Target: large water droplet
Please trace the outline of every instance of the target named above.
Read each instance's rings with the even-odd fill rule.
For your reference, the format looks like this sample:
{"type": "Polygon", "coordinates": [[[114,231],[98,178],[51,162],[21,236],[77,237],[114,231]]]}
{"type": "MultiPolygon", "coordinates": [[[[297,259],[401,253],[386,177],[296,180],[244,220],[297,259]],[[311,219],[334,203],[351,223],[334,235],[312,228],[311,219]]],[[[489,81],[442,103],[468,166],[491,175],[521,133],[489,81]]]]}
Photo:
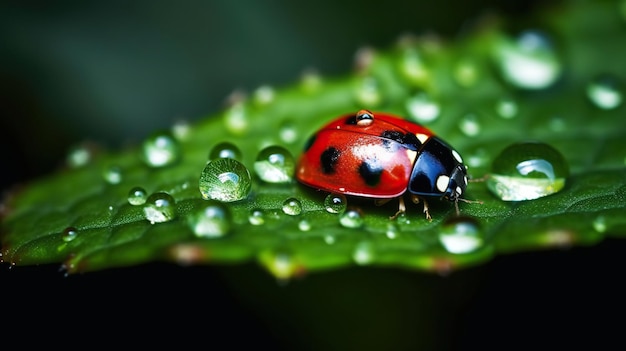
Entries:
{"type": "Polygon", "coordinates": [[[179,143],[169,132],[164,131],[160,131],[153,134],[145,140],[142,145],[142,155],[143,159],[148,166],[155,167],[161,167],[170,165],[178,161],[182,155],[179,143]]]}
{"type": "Polygon", "coordinates": [[[503,150],[494,160],[492,164],[492,172],[487,179],[487,185],[490,191],[503,201],[512,201],[531,200],[555,193],[562,189],[569,174],[569,168],[562,154],[551,146],[540,142],[522,142],[511,145],[503,150]]]}
{"type": "Polygon", "coordinates": [[[302,210],[302,205],[300,201],[296,198],[291,197],[285,200],[282,205],[282,209],[285,214],[294,216],[297,215],[301,214],[302,210]]]}
{"type": "Polygon", "coordinates": [[[440,108],[439,104],[432,99],[427,93],[423,92],[419,92],[410,98],[406,102],[406,107],[408,111],[410,116],[418,123],[428,123],[433,121],[439,116],[440,112],[440,108]]]}
{"type": "Polygon", "coordinates": [[[188,224],[197,237],[214,238],[225,236],[230,231],[231,225],[231,216],[229,210],[220,203],[211,201],[209,203],[190,213],[187,218],[188,224]]]}
{"type": "Polygon", "coordinates": [[[291,182],[295,169],[295,160],[289,151],[281,146],[273,145],[263,149],[258,155],[254,165],[255,173],[264,181],[270,183],[286,183],[291,182]]]}
{"type": "Polygon", "coordinates": [[[175,199],[167,193],[163,192],[157,192],[150,195],[147,199],[143,207],[145,218],[152,224],[170,221],[176,217],[175,199]]]}
{"type": "Polygon", "coordinates": [[[480,228],[479,223],[471,217],[458,216],[447,219],[440,228],[439,239],[440,242],[448,252],[455,254],[463,254],[475,251],[484,246],[484,234],[480,228]]]}
{"type": "Polygon", "coordinates": [[[142,205],[146,202],[147,198],[147,194],[146,190],[141,187],[134,187],[129,190],[127,201],[128,200],[129,204],[136,206],[137,205],[142,205]]]}
{"type": "Polygon", "coordinates": [[[346,209],[347,205],[347,199],[345,195],[341,194],[330,194],[325,197],[324,202],[325,207],[327,212],[335,214],[339,213],[343,213],[346,209]]]}
{"type": "Polygon", "coordinates": [[[251,177],[249,171],[243,164],[236,160],[228,158],[220,158],[209,162],[204,168],[200,175],[199,186],[203,199],[211,199],[226,202],[231,202],[243,199],[248,195],[251,189],[251,177]]]}
{"type": "Polygon", "coordinates": [[[587,87],[587,95],[588,97],[594,105],[601,109],[608,110],[613,109],[621,105],[623,99],[623,95],[621,85],[616,77],[612,75],[604,74],[593,79],[587,87]]]}
{"type": "Polygon", "coordinates": [[[560,77],[562,70],[562,64],[551,42],[545,34],[537,31],[529,30],[520,34],[517,38],[511,39],[505,39],[500,42],[496,50],[496,55],[499,66],[504,79],[514,86],[523,89],[541,89],[546,88],[553,84],[560,77]]]}
{"type": "Polygon", "coordinates": [[[342,226],[348,228],[359,228],[364,224],[364,220],[361,211],[355,208],[351,208],[342,213],[339,220],[342,226]]]}
{"type": "Polygon", "coordinates": [[[242,157],[242,153],[240,149],[234,144],[230,142],[220,142],[214,146],[211,150],[209,154],[209,160],[213,160],[221,158],[229,158],[241,161],[242,157]]]}

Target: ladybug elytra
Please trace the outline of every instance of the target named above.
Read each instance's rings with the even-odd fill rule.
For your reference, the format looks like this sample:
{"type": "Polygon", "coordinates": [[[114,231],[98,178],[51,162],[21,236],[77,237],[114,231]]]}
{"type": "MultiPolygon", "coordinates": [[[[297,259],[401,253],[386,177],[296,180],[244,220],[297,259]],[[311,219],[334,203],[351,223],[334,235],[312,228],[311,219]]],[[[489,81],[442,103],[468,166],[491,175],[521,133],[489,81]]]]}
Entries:
{"type": "Polygon", "coordinates": [[[373,113],[367,110],[361,110],[355,114],[344,115],[325,125],[310,138],[296,168],[296,179],[305,185],[328,192],[376,199],[376,204],[382,204],[397,197],[400,202],[398,211],[391,219],[406,211],[403,196],[407,192],[414,203],[423,202],[426,219],[431,219],[425,197],[438,196],[454,202],[458,214],[458,202],[465,191],[468,183],[467,168],[458,152],[427,128],[392,115],[383,113],[373,113]]]}

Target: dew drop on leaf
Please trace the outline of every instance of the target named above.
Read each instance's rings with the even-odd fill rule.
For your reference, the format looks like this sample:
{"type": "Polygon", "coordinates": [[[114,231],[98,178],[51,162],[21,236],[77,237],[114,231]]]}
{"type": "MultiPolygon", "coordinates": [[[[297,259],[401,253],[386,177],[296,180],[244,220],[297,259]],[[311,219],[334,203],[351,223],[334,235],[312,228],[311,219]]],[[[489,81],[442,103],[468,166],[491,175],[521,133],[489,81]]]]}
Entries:
{"type": "Polygon", "coordinates": [[[471,137],[478,135],[480,132],[480,125],[477,118],[475,114],[470,113],[465,116],[461,119],[459,123],[459,127],[464,134],[471,137]]]}
{"type": "Polygon", "coordinates": [[[251,189],[251,177],[247,168],[237,160],[229,158],[218,158],[206,164],[200,176],[199,185],[199,189],[204,200],[210,199],[225,202],[231,202],[241,200],[247,197],[251,189]]]}
{"type": "Polygon", "coordinates": [[[505,119],[512,119],[517,115],[518,111],[518,106],[514,99],[508,98],[502,98],[497,101],[495,109],[496,109],[497,114],[501,117],[505,119]]]}
{"type": "Polygon", "coordinates": [[[272,145],[261,150],[258,155],[254,164],[254,169],[259,178],[268,183],[287,183],[291,182],[295,169],[295,162],[293,157],[289,151],[282,146],[272,145]]]}
{"type": "Polygon", "coordinates": [[[463,254],[473,252],[484,246],[485,239],[478,222],[474,219],[470,217],[460,216],[455,216],[447,219],[441,226],[438,239],[442,246],[449,252],[455,254],[463,254]]]}
{"type": "Polygon", "coordinates": [[[427,93],[423,92],[418,92],[413,96],[409,98],[406,102],[406,108],[410,117],[414,120],[419,123],[429,123],[435,120],[439,116],[440,112],[440,108],[439,104],[430,97],[427,93]]]}
{"type": "Polygon", "coordinates": [[[279,128],[279,134],[280,140],[287,144],[291,144],[297,141],[299,136],[296,125],[292,120],[287,120],[282,122],[279,128]]]}
{"type": "Polygon", "coordinates": [[[165,192],[157,192],[150,195],[147,199],[143,207],[145,218],[152,224],[170,221],[176,217],[176,210],[174,197],[165,192]]]}
{"type": "Polygon", "coordinates": [[[253,225],[261,225],[265,223],[265,217],[264,213],[262,209],[254,209],[250,211],[248,218],[249,223],[253,225]]]}
{"type": "Polygon", "coordinates": [[[103,173],[103,177],[105,181],[109,184],[119,184],[122,180],[122,171],[120,167],[115,165],[106,168],[103,173]]]}
{"type": "Polygon", "coordinates": [[[382,97],[378,84],[377,80],[373,77],[366,76],[361,78],[356,86],[355,95],[357,103],[364,106],[372,107],[377,106],[381,103],[382,97]]]}
{"type": "Polygon", "coordinates": [[[312,226],[310,221],[306,219],[303,219],[299,221],[298,226],[299,230],[304,231],[308,231],[310,230],[312,226]]]}
{"type": "Polygon", "coordinates": [[[171,133],[164,131],[160,131],[153,134],[144,140],[142,144],[142,156],[145,163],[151,167],[164,167],[173,164],[179,160],[182,155],[179,143],[173,136],[171,133]]]}
{"type": "Polygon", "coordinates": [[[147,193],[146,190],[141,187],[137,186],[130,189],[129,191],[127,201],[128,199],[129,204],[136,206],[137,205],[143,205],[146,201],[147,197],[147,193]]]}
{"type": "Polygon", "coordinates": [[[241,134],[248,130],[249,124],[246,108],[243,100],[239,100],[234,102],[225,112],[224,117],[225,125],[228,130],[235,134],[241,134]]]}
{"type": "Polygon", "coordinates": [[[530,200],[556,193],[564,187],[566,179],[569,175],[569,167],[562,154],[551,146],[541,142],[521,142],[508,146],[492,161],[491,173],[487,179],[487,186],[492,193],[502,200],[507,201],[515,201],[530,200]]]}
{"type": "Polygon", "coordinates": [[[479,74],[479,70],[476,63],[469,59],[463,59],[456,64],[453,74],[456,81],[460,86],[465,87],[470,87],[474,85],[478,82],[479,74]]]}
{"type": "Polygon", "coordinates": [[[325,197],[324,201],[324,205],[327,212],[335,214],[345,212],[347,205],[347,199],[345,195],[341,194],[330,194],[325,197]]]}
{"type": "Polygon", "coordinates": [[[83,145],[79,145],[73,147],[69,152],[67,156],[67,163],[69,167],[74,168],[78,168],[87,165],[91,161],[92,157],[92,152],[89,147],[83,145]]]}
{"type": "Polygon", "coordinates": [[[190,213],[187,218],[187,222],[190,228],[197,237],[213,238],[222,237],[229,233],[231,226],[231,216],[229,211],[225,206],[218,202],[212,201],[190,213]]]}
{"type": "Polygon", "coordinates": [[[78,230],[74,227],[68,227],[64,229],[62,236],[63,241],[68,242],[72,241],[73,240],[77,237],[78,233],[78,230]]]}
{"type": "Polygon", "coordinates": [[[364,223],[363,217],[361,213],[358,209],[351,208],[347,210],[341,214],[339,219],[340,223],[343,227],[350,228],[357,228],[361,227],[364,223]]]}
{"type": "Polygon", "coordinates": [[[275,91],[274,90],[271,86],[267,85],[265,85],[258,87],[253,93],[253,98],[254,102],[258,105],[266,105],[270,103],[274,100],[275,95],[275,91]]]}
{"type": "Polygon", "coordinates": [[[215,145],[211,150],[209,154],[209,161],[222,158],[229,158],[241,161],[242,157],[242,152],[237,146],[230,142],[221,142],[215,145]]]}
{"type": "Polygon", "coordinates": [[[282,209],[285,214],[293,216],[301,214],[302,210],[302,205],[300,201],[296,198],[291,197],[285,200],[282,205],[282,209]]]}
{"type": "Polygon", "coordinates": [[[604,74],[593,79],[588,85],[586,90],[588,98],[597,107],[604,110],[608,110],[616,108],[621,105],[623,98],[622,90],[618,80],[614,75],[604,74]]]}
{"type": "Polygon", "coordinates": [[[353,258],[354,262],[360,265],[366,265],[372,263],[374,259],[374,251],[371,242],[361,242],[356,245],[353,254],[353,258]]]}

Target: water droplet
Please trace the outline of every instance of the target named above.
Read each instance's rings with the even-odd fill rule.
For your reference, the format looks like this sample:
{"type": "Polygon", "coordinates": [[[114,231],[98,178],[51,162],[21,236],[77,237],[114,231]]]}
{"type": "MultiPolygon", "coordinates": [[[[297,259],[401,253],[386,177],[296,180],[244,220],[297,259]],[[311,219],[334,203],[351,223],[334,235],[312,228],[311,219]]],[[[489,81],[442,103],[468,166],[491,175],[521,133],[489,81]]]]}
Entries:
{"type": "Polygon", "coordinates": [[[189,136],[191,131],[191,127],[188,121],[184,120],[177,120],[173,125],[171,129],[172,135],[178,140],[186,140],[189,136]]]}
{"type": "Polygon", "coordinates": [[[564,187],[565,181],[569,174],[569,168],[562,154],[551,146],[540,142],[522,142],[511,145],[503,150],[494,160],[492,164],[492,172],[487,179],[487,185],[490,191],[503,201],[518,201],[535,199],[558,192],[564,187]]]}
{"type": "Polygon", "coordinates": [[[399,227],[395,222],[391,222],[387,224],[387,228],[386,233],[387,238],[391,239],[395,239],[398,235],[400,231],[399,227]]]}
{"type": "Polygon", "coordinates": [[[178,161],[182,155],[179,143],[169,132],[164,131],[160,131],[153,134],[144,141],[142,145],[142,153],[143,159],[148,166],[155,167],[162,167],[170,165],[178,161]]]}
{"type": "Polygon", "coordinates": [[[357,244],[353,253],[353,258],[354,262],[360,265],[366,265],[372,263],[374,259],[374,251],[371,243],[367,242],[362,242],[357,244]]]}
{"type": "Polygon", "coordinates": [[[92,158],[92,152],[88,146],[84,145],[79,145],[73,147],[69,152],[67,156],[67,163],[69,167],[74,168],[78,168],[84,166],[90,162],[92,158]]]}
{"type": "Polygon", "coordinates": [[[344,213],[340,215],[340,220],[339,218],[340,223],[343,227],[350,228],[359,228],[364,224],[364,220],[361,211],[352,207],[351,209],[347,209],[344,213]]]}
{"type": "Polygon", "coordinates": [[[282,209],[285,214],[295,216],[295,215],[299,215],[302,211],[302,205],[300,201],[296,198],[289,198],[284,201],[282,205],[282,209]]]}
{"type": "Polygon", "coordinates": [[[254,209],[252,210],[251,210],[249,215],[248,218],[250,224],[255,225],[261,225],[265,223],[265,218],[263,210],[259,209],[254,209]]]}
{"type": "Polygon", "coordinates": [[[223,237],[225,235],[231,230],[231,216],[229,210],[220,203],[211,201],[209,203],[190,213],[187,218],[187,223],[196,236],[200,237],[211,238],[223,237]]]}
{"type": "Polygon", "coordinates": [[[155,192],[148,197],[143,207],[145,218],[152,224],[170,221],[176,217],[175,199],[167,193],[163,192],[155,192]]]}
{"type": "Polygon", "coordinates": [[[441,227],[439,235],[439,241],[448,252],[455,254],[463,254],[473,252],[484,246],[484,235],[477,221],[470,217],[458,216],[456,217],[452,217],[446,220],[441,227]]]}
{"type": "Polygon", "coordinates": [[[128,199],[129,204],[136,206],[137,205],[143,205],[146,201],[147,197],[147,193],[146,190],[141,187],[134,187],[129,191],[127,201],[128,199]]]}
{"type": "Polygon", "coordinates": [[[562,70],[562,65],[552,44],[545,34],[534,30],[529,30],[521,33],[517,38],[511,39],[505,39],[500,42],[496,51],[496,55],[501,72],[505,80],[514,86],[524,89],[543,89],[548,87],[554,83],[560,77],[562,70]]]}
{"type": "Polygon", "coordinates": [[[466,157],[465,158],[466,163],[469,167],[476,168],[482,167],[487,165],[489,159],[488,156],[487,151],[483,148],[478,148],[472,152],[466,157]]]}
{"type": "Polygon", "coordinates": [[[267,85],[264,85],[259,87],[254,91],[253,95],[253,99],[256,104],[261,105],[266,105],[270,103],[274,100],[275,95],[275,91],[272,87],[267,85]]]}
{"type": "Polygon", "coordinates": [[[468,114],[463,117],[459,123],[459,127],[464,134],[471,137],[478,135],[480,132],[480,125],[477,118],[475,114],[468,114]]]}
{"type": "Polygon", "coordinates": [[[507,98],[503,98],[498,100],[495,108],[498,115],[503,118],[508,119],[514,118],[518,112],[518,108],[517,104],[513,99],[507,98]]]}
{"type": "Polygon", "coordinates": [[[306,219],[302,219],[298,224],[298,228],[302,231],[309,231],[311,228],[311,223],[306,219]]]}
{"type": "Polygon", "coordinates": [[[326,244],[330,245],[334,244],[336,240],[335,236],[331,235],[332,234],[328,234],[324,236],[324,240],[326,244]]]}
{"type": "Polygon", "coordinates": [[[264,181],[270,183],[287,183],[292,181],[292,178],[295,171],[295,160],[289,151],[282,146],[272,145],[261,150],[256,159],[254,166],[256,174],[264,181]]]}
{"type": "Polygon", "coordinates": [[[425,92],[420,92],[409,98],[406,102],[406,109],[408,110],[409,114],[416,122],[421,123],[428,123],[433,121],[439,116],[440,112],[440,108],[438,104],[425,92]]]}
{"type": "Polygon", "coordinates": [[[62,236],[63,241],[68,242],[72,241],[73,240],[77,237],[78,233],[78,230],[74,227],[68,227],[64,229],[62,236]]]}
{"type": "Polygon", "coordinates": [[[347,205],[347,199],[345,195],[341,194],[330,194],[325,197],[324,202],[325,207],[327,212],[335,214],[345,212],[347,205]]]}
{"type": "Polygon", "coordinates": [[[587,87],[587,95],[594,105],[601,109],[608,110],[613,109],[621,105],[623,97],[621,85],[615,76],[607,74],[603,74],[593,79],[587,87]]]}
{"type": "Polygon", "coordinates": [[[110,184],[119,184],[122,180],[122,171],[120,167],[115,165],[106,168],[103,173],[103,176],[106,182],[110,184]]]}
{"type": "Polygon", "coordinates": [[[214,146],[211,150],[209,154],[209,160],[213,160],[221,158],[229,158],[241,161],[242,157],[242,152],[237,146],[230,142],[220,142],[214,146]]]}
{"type": "Polygon", "coordinates": [[[403,49],[402,56],[400,62],[400,71],[402,75],[410,81],[417,84],[427,82],[429,75],[428,69],[422,59],[420,54],[417,48],[413,47],[407,47],[403,49]]]}
{"type": "Polygon", "coordinates": [[[606,218],[603,216],[598,216],[593,222],[593,227],[596,232],[600,233],[604,233],[607,229],[606,218]]]}
{"type": "Polygon", "coordinates": [[[226,127],[228,130],[235,134],[241,134],[245,132],[248,128],[249,124],[245,105],[243,101],[235,101],[230,107],[225,110],[224,119],[226,127]]]}
{"type": "Polygon", "coordinates": [[[251,177],[249,171],[243,164],[236,160],[228,158],[220,158],[207,163],[200,175],[199,186],[203,199],[211,199],[226,202],[231,202],[240,200],[246,198],[251,189],[251,177]]]}
{"type": "Polygon", "coordinates": [[[303,90],[309,93],[317,92],[321,86],[322,80],[320,76],[316,70],[311,69],[307,69],[302,73],[301,78],[300,84],[303,90]]]}
{"type": "Polygon", "coordinates": [[[469,87],[474,85],[478,80],[479,76],[479,72],[478,68],[476,64],[473,60],[467,59],[463,59],[456,64],[453,74],[456,81],[460,86],[465,87],[469,87]]]}
{"type": "Polygon", "coordinates": [[[377,106],[381,103],[382,97],[379,89],[377,80],[373,77],[367,76],[358,80],[358,84],[356,88],[356,96],[357,102],[361,105],[372,107],[377,106]]]}
{"type": "Polygon", "coordinates": [[[290,120],[282,122],[279,128],[279,136],[282,141],[288,144],[291,144],[298,140],[299,134],[298,136],[298,131],[294,122],[290,120]]]}

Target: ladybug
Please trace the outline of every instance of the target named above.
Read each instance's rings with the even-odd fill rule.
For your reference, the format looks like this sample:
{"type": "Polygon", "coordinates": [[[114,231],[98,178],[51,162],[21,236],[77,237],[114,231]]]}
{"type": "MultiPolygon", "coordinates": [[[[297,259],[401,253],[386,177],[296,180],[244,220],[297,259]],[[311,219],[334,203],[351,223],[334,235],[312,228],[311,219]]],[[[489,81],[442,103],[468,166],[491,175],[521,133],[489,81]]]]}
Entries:
{"type": "Polygon", "coordinates": [[[308,141],[296,169],[296,178],[300,183],[323,191],[370,198],[374,198],[377,205],[383,204],[394,198],[399,198],[399,210],[389,219],[393,219],[406,211],[403,196],[408,192],[414,204],[423,201],[426,218],[432,220],[424,197],[438,196],[453,202],[458,213],[458,200],[468,201],[461,198],[468,184],[467,169],[460,155],[457,151],[427,128],[393,115],[360,110],[355,114],[344,115],[323,126],[308,141]]]}

